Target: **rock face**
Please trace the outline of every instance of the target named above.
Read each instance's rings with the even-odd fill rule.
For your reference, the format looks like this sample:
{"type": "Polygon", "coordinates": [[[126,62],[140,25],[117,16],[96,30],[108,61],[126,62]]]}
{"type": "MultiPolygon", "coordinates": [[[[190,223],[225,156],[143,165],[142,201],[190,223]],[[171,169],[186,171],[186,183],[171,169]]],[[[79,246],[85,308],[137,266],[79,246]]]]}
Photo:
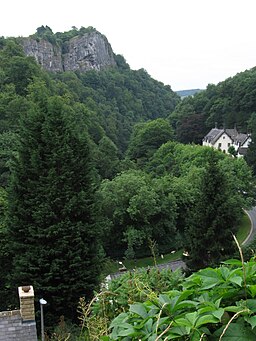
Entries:
{"type": "Polygon", "coordinates": [[[111,47],[106,38],[106,37],[97,32],[89,32],[91,33],[86,33],[82,36],[76,36],[71,39],[62,46],[59,46],[42,39],[38,40],[31,38],[22,38],[21,43],[23,47],[24,51],[27,56],[33,56],[40,65],[45,69],[52,72],[74,71],[78,70],[84,72],[91,70],[101,70],[108,67],[116,65],[114,58],[114,54],[111,47]]]}

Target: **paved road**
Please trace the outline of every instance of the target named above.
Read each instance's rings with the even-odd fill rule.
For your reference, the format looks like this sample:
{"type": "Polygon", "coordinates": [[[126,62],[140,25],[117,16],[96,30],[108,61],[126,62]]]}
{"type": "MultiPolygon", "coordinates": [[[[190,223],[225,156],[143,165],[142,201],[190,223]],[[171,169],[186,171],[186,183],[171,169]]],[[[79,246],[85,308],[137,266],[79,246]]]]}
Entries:
{"type": "Polygon", "coordinates": [[[256,236],[256,207],[253,207],[251,210],[247,211],[245,211],[249,217],[251,222],[251,228],[250,232],[248,236],[242,244],[242,245],[246,245],[250,244],[250,243],[256,236]]]}
{"type": "MultiPolygon", "coordinates": [[[[186,266],[185,263],[181,260],[178,260],[174,261],[170,261],[162,264],[158,264],[157,266],[160,270],[166,268],[164,269],[168,268],[174,271],[179,268],[184,268],[185,270],[186,266]]],[[[111,279],[116,278],[123,274],[125,272],[116,272],[118,273],[111,274],[110,277],[111,279]]],[[[153,265],[152,268],[154,267],[153,265]]],[[[140,269],[139,267],[138,269],[140,269]]],[[[133,271],[132,269],[131,271],[133,271]]]]}
{"type": "MultiPolygon", "coordinates": [[[[251,222],[251,229],[249,234],[242,244],[243,245],[248,245],[255,237],[256,239],[256,207],[253,207],[251,210],[247,211],[245,211],[249,217],[251,222]]],[[[185,263],[181,260],[176,260],[178,261],[172,261],[162,264],[157,265],[158,268],[161,269],[165,268],[169,268],[173,271],[174,271],[178,268],[184,268],[186,267],[185,263]]],[[[112,274],[111,277],[114,278],[119,276],[123,273],[119,272],[115,274],[112,274]]]]}

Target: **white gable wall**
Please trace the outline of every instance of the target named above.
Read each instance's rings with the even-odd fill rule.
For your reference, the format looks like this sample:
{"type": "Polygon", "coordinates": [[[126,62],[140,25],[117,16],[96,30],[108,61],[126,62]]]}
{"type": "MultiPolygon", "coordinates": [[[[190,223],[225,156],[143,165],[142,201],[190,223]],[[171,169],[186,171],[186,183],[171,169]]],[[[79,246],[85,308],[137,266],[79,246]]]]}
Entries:
{"type": "Polygon", "coordinates": [[[243,143],[243,147],[248,148],[249,145],[251,141],[251,137],[247,138],[247,140],[243,143]]]}
{"type": "MultiPolygon", "coordinates": [[[[233,145],[233,142],[231,138],[224,132],[217,140],[212,146],[215,148],[220,150],[226,153],[228,153],[228,151],[229,147],[233,145]]],[[[238,146],[237,145],[237,149],[236,146],[234,146],[237,150],[238,146]]]]}

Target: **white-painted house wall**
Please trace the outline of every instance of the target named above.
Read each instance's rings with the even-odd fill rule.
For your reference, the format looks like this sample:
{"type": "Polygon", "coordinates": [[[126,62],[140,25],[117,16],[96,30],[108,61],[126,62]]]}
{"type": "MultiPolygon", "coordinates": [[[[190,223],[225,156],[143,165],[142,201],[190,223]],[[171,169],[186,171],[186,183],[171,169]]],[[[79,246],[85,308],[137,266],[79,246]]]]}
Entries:
{"type": "Polygon", "coordinates": [[[214,128],[211,130],[209,138],[207,138],[207,137],[203,139],[203,146],[209,146],[222,151],[222,152],[227,153],[230,146],[233,146],[237,152],[237,157],[243,157],[244,155],[239,154],[239,148],[242,147],[243,149],[248,147],[251,141],[251,137],[248,135],[247,139],[242,143],[237,140],[234,141],[231,137],[231,136],[227,134],[223,129],[222,133],[220,130],[216,132],[214,128]],[[216,137],[212,137],[216,134],[217,133],[216,137]],[[212,131],[213,131],[213,135],[211,136],[212,131]],[[216,139],[214,143],[212,142],[216,139]]]}
{"type": "Polygon", "coordinates": [[[212,146],[215,148],[220,150],[224,152],[224,153],[228,153],[228,150],[231,145],[233,145],[233,142],[231,138],[224,132],[212,146]]]}

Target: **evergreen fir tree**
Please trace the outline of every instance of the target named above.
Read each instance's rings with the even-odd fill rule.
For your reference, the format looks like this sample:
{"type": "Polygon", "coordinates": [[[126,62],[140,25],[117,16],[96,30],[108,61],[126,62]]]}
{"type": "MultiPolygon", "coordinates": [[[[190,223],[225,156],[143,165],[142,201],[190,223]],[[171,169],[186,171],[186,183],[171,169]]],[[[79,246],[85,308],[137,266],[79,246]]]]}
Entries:
{"type": "Polygon", "coordinates": [[[62,98],[56,96],[49,98],[46,107],[34,109],[22,120],[18,156],[14,161],[9,200],[9,225],[10,247],[13,251],[13,267],[11,273],[11,279],[15,288],[20,285],[32,284],[38,297],[42,296],[48,301],[47,314],[49,318],[51,312],[56,319],[62,314],[70,318],[75,318],[79,297],[84,296],[89,299],[99,279],[99,235],[92,221],[93,181],[88,140],[86,135],[81,135],[75,127],[72,121],[72,108],[66,104],[62,98]]]}
{"type": "Polygon", "coordinates": [[[245,155],[245,159],[249,166],[251,166],[252,170],[254,175],[256,175],[256,113],[253,113],[251,117],[249,122],[249,126],[251,131],[251,141],[248,148],[247,154],[245,155]]]}
{"type": "Polygon", "coordinates": [[[194,207],[191,211],[188,220],[188,225],[185,231],[184,249],[188,252],[188,257],[185,258],[186,263],[190,270],[194,271],[207,266],[213,266],[233,255],[235,251],[234,242],[232,235],[240,212],[237,207],[231,191],[229,188],[229,181],[218,163],[218,152],[210,148],[205,158],[206,164],[200,187],[200,193],[194,207]]]}

